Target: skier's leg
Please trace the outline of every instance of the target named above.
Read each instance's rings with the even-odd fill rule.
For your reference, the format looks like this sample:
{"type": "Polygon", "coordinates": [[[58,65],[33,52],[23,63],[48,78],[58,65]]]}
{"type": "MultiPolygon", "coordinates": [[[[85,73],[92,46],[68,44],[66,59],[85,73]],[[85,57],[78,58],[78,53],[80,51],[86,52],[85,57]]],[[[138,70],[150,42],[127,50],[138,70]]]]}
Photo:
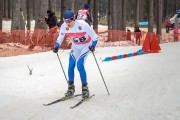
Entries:
{"type": "Polygon", "coordinates": [[[70,54],[69,59],[69,63],[68,72],[69,82],[73,82],[74,84],[74,70],[76,62],[76,61],[73,54],[70,54]]]}
{"type": "Polygon", "coordinates": [[[77,62],[77,68],[79,72],[82,84],[86,84],[87,82],[86,71],[84,67],[85,61],[88,55],[89,51],[86,52],[80,56],[77,62]]]}
{"type": "Polygon", "coordinates": [[[76,60],[77,60],[81,53],[79,52],[81,51],[72,46],[71,53],[70,51],[69,61],[68,74],[68,78],[70,82],[74,82],[74,69],[76,64],[76,60]]]}
{"type": "Polygon", "coordinates": [[[85,67],[84,68],[85,61],[88,55],[89,51],[89,50],[90,49],[86,48],[82,50],[81,55],[78,60],[77,63],[77,68],[79,72],[82,84],[82,98],[88,98],[89,96],[89,90],[87,84],[87,79],[85,67]]]}
{"type": "Polygon", "coordinates": [[[74,48],[72,48],[69,58],[69,62],[68,73],[68,89],[66,93],[65,92],[65,96],[70,96],[70,97],[74,95],[75,90],[74,81],[74,70],[76,62],[77,55],[78,57],[79,55],[81,53],[74,48]]]}

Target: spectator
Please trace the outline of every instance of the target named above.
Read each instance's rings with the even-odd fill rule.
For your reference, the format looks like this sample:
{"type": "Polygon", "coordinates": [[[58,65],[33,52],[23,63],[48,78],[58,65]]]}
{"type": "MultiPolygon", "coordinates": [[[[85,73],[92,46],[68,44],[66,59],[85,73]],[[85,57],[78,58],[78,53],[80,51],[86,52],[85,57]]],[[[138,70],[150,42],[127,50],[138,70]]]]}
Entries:
{"type": "Polygon", "coordinates": [[[140,31],[139,27],[136,27],[134,35],[136,40],[136,44],[140,45],[140,38],[142,38],[141,29],[140,31]]]}
{"type": "Polygon", "coordinates": [[[51,42],[47,45],[51,47],[52,50],[54,47],[54,42],[55,44],[54,39],[54,33],[56,33],[58,28],[57,25],[57,16],[56,18],[55,13],[50,10],[47,10],[47,16],[45,16],[45,20],[47,24],[49,27],[48,38],[49,36],[50,41],[51,42]]]}
{"type": "Polygon", "coordinates": [[[131,41],[131,30],[130,32],[129,28],[127,28],[126,39],[130,41],[131,41]]]}
{"type": "Polygon", "coordinates": [[[178,31],[178,27],[176,26],[175,25],[174,32],[174,42],[178,42],[178,35],[179,35],[178,31]]]}
{"type": "Polygon", "coordinates": [[[77,20],[83,20],[89,24],[90,26],[92,24],[92,20],[89,12],[89,5],[87,4],[85,4],[82,9],[79,10],[76,16],[77,20]]]}
{"type": "Polygon", "coordinates": [[[166,17],[166,33],[169,33],[169,29],[171,25],[170,18],[168,17],[166,17]]]}

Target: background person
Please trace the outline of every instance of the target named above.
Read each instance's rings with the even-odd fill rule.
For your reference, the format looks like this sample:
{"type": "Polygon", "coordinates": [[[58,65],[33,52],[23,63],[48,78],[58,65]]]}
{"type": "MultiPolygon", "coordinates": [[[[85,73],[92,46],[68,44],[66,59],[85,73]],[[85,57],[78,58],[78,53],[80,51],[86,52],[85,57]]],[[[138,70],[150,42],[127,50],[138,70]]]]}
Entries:
{"type": "Polygon", "coordinates": [[[52,47],[50,48],[53,49],[54,47],[54,33],[56,33],[58,28],[57,23],[57,16],[56,18],[55,13],[50,10],[47,10],[47,16],[45,16],[45,20],[49,28],[48,36],[50,41],[49,43],[48,41],[48,46],[52,47]]]}
{"type": "Polygon", "coordinates": [[[76,16],[77,20],[83,20],[86,21],[90,26],[92,23],[92,21],[91,16],[89,10],[89,4],[85,4],[82,9],[79,10],[76,16]]]}

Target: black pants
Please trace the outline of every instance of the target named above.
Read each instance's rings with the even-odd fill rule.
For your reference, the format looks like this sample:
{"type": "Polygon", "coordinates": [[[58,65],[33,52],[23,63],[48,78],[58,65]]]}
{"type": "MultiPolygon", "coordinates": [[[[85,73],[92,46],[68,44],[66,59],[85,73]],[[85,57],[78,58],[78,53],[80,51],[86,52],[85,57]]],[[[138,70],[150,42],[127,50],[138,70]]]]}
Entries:
{"type": "Polygon", "coordinates": [[[167,26],[166,27],[166,33],[169,33],[169,28],[171,27],[167,26]]]}

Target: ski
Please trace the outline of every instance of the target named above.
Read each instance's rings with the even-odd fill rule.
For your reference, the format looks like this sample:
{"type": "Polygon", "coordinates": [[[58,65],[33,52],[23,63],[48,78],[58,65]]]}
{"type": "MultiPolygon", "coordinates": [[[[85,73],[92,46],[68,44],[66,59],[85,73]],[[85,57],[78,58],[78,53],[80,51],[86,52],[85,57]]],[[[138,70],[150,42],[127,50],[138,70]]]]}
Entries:
{"type": "Polygon", "coordinates": [[[67,97],[65,96],[59,99],[54,101],[47,104],[43,104],[44,106],[48,106],[56,103],[70,99],[74,98],[75,97],[82,96],[82,94],[76,94],[76,95],[69,97],[67,97]]]}
{"type": "Polygon", "coordinates": [[[94,94],[88,97],[89,98],[84,98],[79,101],[78,103],[73,106],[69,107],[72,109],[77,107],[83,103],[83,102],[87,101],[94,96],[96,95],[94,94]]]}

